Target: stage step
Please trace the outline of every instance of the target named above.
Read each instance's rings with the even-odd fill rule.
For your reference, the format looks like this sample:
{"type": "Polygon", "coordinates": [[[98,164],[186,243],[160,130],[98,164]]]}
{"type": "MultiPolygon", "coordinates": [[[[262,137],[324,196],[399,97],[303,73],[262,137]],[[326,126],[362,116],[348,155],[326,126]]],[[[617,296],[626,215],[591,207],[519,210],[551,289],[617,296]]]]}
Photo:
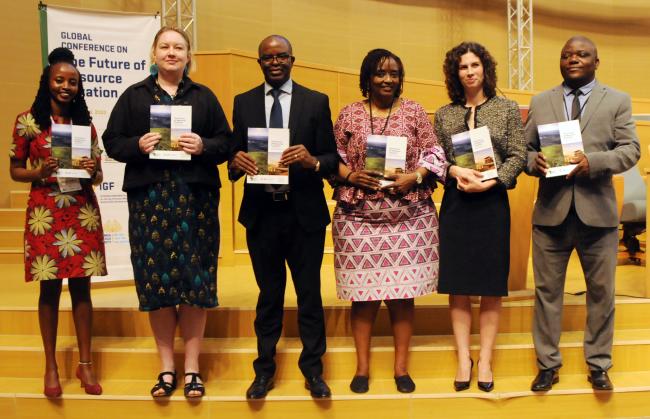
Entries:
{"type": "Polygon", "coordinates": [[[29,195],[29,190],[12,190],[9,192],[10,196],[10,208],[18,209],[22,209],[24,210],[27,206],[29,195]]]}
{"type": "Polygon", "coordinates": [[[64,395],[58,400],[48,400],[42,394],[42,382],[41,378],[25,379],[3,379],[0,383],[0,407],[4,419],[32,417],[101,418],[140,419],[144,417],[255,418],[311,417],[324,418],[366,418],[371,411],[373,419],[390,418],[410,419],[415,418],[493,418],[508,419],[537,418],[623,418],[638,417],[648,413],[650,372],[636,373],[611,373],[616,389],[612,392],[594,392],[590,387],[584,374],[562,374],[560,383],[547,393],[536,394],[529,391],[530,377],[505,377],[496,381],[494,392],[486,393],[477,390],[473,382],[472,389],[459,393],[453,392],[450,379],[416,379],[416,392],[409,394],[400,394],[395,389],[393,379],[371,379],[369,393],[358,395],[349,390],[349,380],[329,380],[333,395],[330,400],[312,400],[305,388],[302,380],[278,380],[264,401],[246,401],[244,395],[250,380],[221,380],[213,378],[206,381],[206,395],[201,401],[187,402],[180,386],[171,398],[154,400],[148,394],[154,380],[101,380],[105,393],[100,396],[87,396],[80,387],[77,380],[64,380],[62,384],[64,395]]]}
{"type": "MultiPolygon", "coordinates": [[[[6,267],[8,265],[16,265],[20,264],[22,266],[24,259],[24,247],[21,245],[20,247],[14,246],[8,246],[0,244],[0,266],[6,267]]],[[[0,312],[0,316],[2,315],[0,312]]]]}
{"type": "Polygon", "coordinates": [[[11,248],[21,248],[24,244],[24,227],[0,227],[0,245],[11,248]]]}
{"type": "Polygon", "coordinates": [[[18,228],[23,229],[25,224],[26,214],[25,208],[0,208],[0,228],[18,228]]]}
{"type": "MultiPolygon", "coordinates": [[[[125,287],[120,293],[111,297],[110,303],[118,306],[102,307],[99,302],[94,305],[94,336],[118,337],[142,337],[151,336],[148,314],[137,310],[135,291],[132,286],[125,287]]],[[[253,322],[255,318],[255,307],[224,306],[209,311],[205,337],[214,338],[254,337],[253,322]]],[[[452,334],[448,307],[443,296],[426,296],[416,301],[414,335],[447,335],[452,334]]],[[[0,311],[0,335],[39,334],[38,315],[35,305],[37,301],[37,284],[19,284],[15,285],[30,294],[31,304],[25,307],[6,307],[0,311]]],[[[650,316],[650,302],[645,299],[634,299],[618,298],[616,305],[615,330],[640,329],[647,327],[650,316]]],[[[533,301],[513,301],[504,303],[500,321],[500,333],[527,333],[532,325],[533,301]]],[[[327,335],[331,337],[351,336],[350,305],[341,301],[340,304],[325,307],[326,327],[327,335]]],[[[584,331],[586,311],[582,297],[566,296],[563,319],[563,331],[584,331]]],[[[74,335],[74,328],[68,295],[63,295],[58,326],[60,335],[74,335]]],[[[287,337],[298,337],[296,303],[286,302],[283,335],[287,337]]],[[[390,336],[392,333],[387,308],[381,307],[373,332],[374,336],[390,336]]],[[[478,333],[478,308],[476,303],[473,307],[473,333],[478,333]]],[[[94,301],[100,301],[102,295],[116,290],[95,289],[93,293],[94,301]]]]}
{"type": "MultiPolygon", "coordinates": [[[[159,361],[153,338],[108,338],[96,337],[93,342],[93,361],[101,377],[108,379],[148,379],[158,368],[159,361]]],[[[255,338],[212,339],[204,340],[200,362],[202,371],[206,377],[214,376],[218,379],[235,380],[252,374],[252,363],[257,354],[255,338]]],[[[454,377],[456,357],[453,336],[441,335],[437,336],[413,336],[410,360],[410,372],[413,377],[454,377]]],[[[36,378],[42,376],[44,365],[40,335],[0,335],[0,376],[11,377],[36,378]]],[[[511,333],[498,335],[493,364],[497,377],[524,375],[533,377],[536,372],[534,347],[530,333],[511,333]]],[[[613,355],[616,372],[650,371],[650,329],[620,330],[615,332],[613,355]]],[[[328,338],[328,348],[324,358],[325,376],[332,379],[345,379],[353,375],[356,363],[354,343],[351,337],[328,338]]],[[[297,365],[302,346],[298,338],[280,339],[277,349],[278,379],[297,379],[301,376],[297,365]]],[[[582,344],[583,332],[568,332],[563,334],[560,345],[564,361],[563,371],[567,373],[586,373],[582,344]]],[[[371,377],[388,379],[393,376],[392,368],[394,356],[392,337],[378,337],[373,339],[372,350],[371,377]]],[[[58,336],[57,353],[61,377],[72,377],[78,358],[76,338],[72,336],[58,336]]],[[[478,359],[479,335],[472,335],[472,348],[474,360],[478,359]]],[[[177,365],[182,365],[182,341],[176,339],[177,365]]]]}

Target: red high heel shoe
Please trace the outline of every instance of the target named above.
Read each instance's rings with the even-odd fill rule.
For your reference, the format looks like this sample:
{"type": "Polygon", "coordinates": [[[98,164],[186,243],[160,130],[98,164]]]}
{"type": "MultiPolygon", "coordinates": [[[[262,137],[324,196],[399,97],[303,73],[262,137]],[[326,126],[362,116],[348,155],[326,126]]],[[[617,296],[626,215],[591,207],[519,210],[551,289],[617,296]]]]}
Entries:
{"type": "Polygon", "coordinates": [[[62,388],[59,382],[57,385],[52,387],[47,387],[49,386],[45,385],[44,386],[43,394],[48,398],[57,398],[61,396],[62,394],[62,388]]]}
{"type": "Polygon", "coordinates": [[[62,394],[62,389],[60,385],[60,384],[54,387],[50,387],[44,386],[44,389],[43,394],[48,398],[57,398],[61,396],[62,394]]]}
{"type": "Polygon", "coordinates": [[[102,388],[99,383],[93,384],[89,384],[84,381],[81,375],[80,368],[82,365],[87,366],[93,365],[91,361],[87,362],[82,362],[80,361],[78,366],[76,370],[76,377],[80,380],[81,386],[85,391],[86,394],[94,395],[98,395],[102,394],[102,388]]]}

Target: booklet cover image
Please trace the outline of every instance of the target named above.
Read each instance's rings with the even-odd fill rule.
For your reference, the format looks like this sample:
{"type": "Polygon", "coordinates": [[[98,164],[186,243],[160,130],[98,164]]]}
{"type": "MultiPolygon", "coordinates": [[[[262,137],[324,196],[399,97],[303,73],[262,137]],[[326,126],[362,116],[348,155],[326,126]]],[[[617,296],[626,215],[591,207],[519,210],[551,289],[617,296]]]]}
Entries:
{"type": "Polygon", "coordinates": [[[452,135],[451,139],[457,165],[479,171],[483,176],[482,180],[486,180],[498,177],[496,165],[496,161],[489,131],[488,126],[483,126],[475,129],[452,135]]]}
{"type": "Polygon", "coordinates": [[[406,165],[406,158],[407,138],[398,136],[372,135],[367,136],[366,149],[365,169],[375,172],[377,176],[382,178],[380,182],[382,186],[390,185],[394,180],[386,179],[397,174],[405,173],[406,165]]]}
{"type": "Polygon", "coordinates": [[[91,155],[91,133],[90,126],[83,126],[67,124],[57,124],[53,123],[51,136],[52,152],[52,156],[58,159],[59,169],[55,175],[56,177],[89,178],[90,176],[86,170],[82,168],[81,162],[84,157],[89,158],[91,155]]]}
{"type": "Polygon", "coordinates": [[[289,184],[289,168],[285,166],[280,165],[279,161],[285,149],[289,147],[289,130],[281,128],[248,128],[248,154],[254,159],[258,169],[258,174],[254,176],[247,176],[247,183],[260,184],[289,184]]]}
{"type": "Polygon", "coordinates": [[[191,160],[191,155],[182,150],[179,141],[180,134],[191,132],[192,116],[191,106],[161,105],[151,105],[150,110],[150,132],[158,133],[161,137],[153,152],[148,156],[152,159],[187,160],[191,160]]]}
{"type": "Polygon", "coordinates": [[[72,168],[72,159],[71,155],[72,139],[72,125],[68,124],[52,124],[51,137],[51,142],[52,156],[58,160],[58,164],[60,168],[72,168]]]}
{"type": "Polygon", "coordinates": [[[156,146],[156,150],[172,150],[171,137],[171,105],[152,105],[150,113],[150,132],[158,133],[161,137],[159,142],[156,146]]]}
{"type": "Polygon", "coordinates": [[[576,165],[571,162],[583,152],[583,145],[580,130],[579,121],[574,120],[555,123],[539,125],[537,126],[540,144],[540,148],[549,166],[546,177],[552,177],[565,175],[571,172],[576,165]]]}
{"type": "Polygon", "coordinates": [[[260,129],[250,128],[248,131],[248,153],[253,160],[255,160],[259,174],[264,175],[268,174],[268,134],[267,129],[260,129]]]}
{"type": "Polygon", "coordinates": [[[386,157],[387,137],[382,135],[369,135],[367,139],[366,148],[365,170],[376,172],[377,176],[383,176],[385,172],[386,162],[386,157]]]}

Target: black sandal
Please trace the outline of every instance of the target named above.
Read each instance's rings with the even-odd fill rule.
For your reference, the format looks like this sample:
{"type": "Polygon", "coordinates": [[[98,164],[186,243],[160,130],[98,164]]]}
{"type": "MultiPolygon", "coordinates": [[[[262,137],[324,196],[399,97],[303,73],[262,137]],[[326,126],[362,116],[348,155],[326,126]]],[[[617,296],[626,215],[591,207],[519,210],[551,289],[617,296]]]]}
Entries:
{"type": "Polygon", "coordinates": [[[158,381],[152,388],[150,392],[153,397],[167,397],[171,395],[177,387],[177,383],[176,372],[168,371],[163,371],[158,376],[158,381]],[[163,378],[166,375],[170,375],[174,378],[171,383],[166,382],[163,378]],[[159,389],[163,389],[164,393],[162,394],[155,394],[159,389]]]}
{"type": "Polygon", "coordinates": [[[184,388],[184,394],[186,398],[196,398],[203,397],[205,393],[205,387],[203,383],[198,381],[198,379],[202,379],[200,373],[189,372],[184,374],[186,376],[191,376],[191,382],[185,383],[184,388]],[[198,395],[191,395],[188,393],[195,391],[201,393],[198,395]]]}

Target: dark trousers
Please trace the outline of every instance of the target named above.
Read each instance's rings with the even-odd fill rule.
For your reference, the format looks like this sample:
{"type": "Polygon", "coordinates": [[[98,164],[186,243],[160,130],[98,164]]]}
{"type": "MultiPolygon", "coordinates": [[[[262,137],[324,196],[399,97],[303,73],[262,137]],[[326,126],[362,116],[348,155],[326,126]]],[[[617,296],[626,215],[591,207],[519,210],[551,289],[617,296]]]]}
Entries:
{"type": "Polygon", "coordinates": [[[303,374],[308,377],[322,374],[322,363],[321,358],[326,349],[324,317],[320,289],[320,271],[324,248],[325,228],[312,232],[305,232],[298,223],[289,202],[269,202],[261,212],[254,228],[247,230],[247,243],[257,283],[260,291],[256,309],[255,331],[257,336],[258,357],[253,364],[256,375],[271,376],[275,374],[276,367],[274,359],[276,352],[276,346],[282,331],[284,296],[286,284],[286,273],[285,260],[291,272],[298,303],[298,325],[303,348],[299,360],[299,366],[303,374]]]}

